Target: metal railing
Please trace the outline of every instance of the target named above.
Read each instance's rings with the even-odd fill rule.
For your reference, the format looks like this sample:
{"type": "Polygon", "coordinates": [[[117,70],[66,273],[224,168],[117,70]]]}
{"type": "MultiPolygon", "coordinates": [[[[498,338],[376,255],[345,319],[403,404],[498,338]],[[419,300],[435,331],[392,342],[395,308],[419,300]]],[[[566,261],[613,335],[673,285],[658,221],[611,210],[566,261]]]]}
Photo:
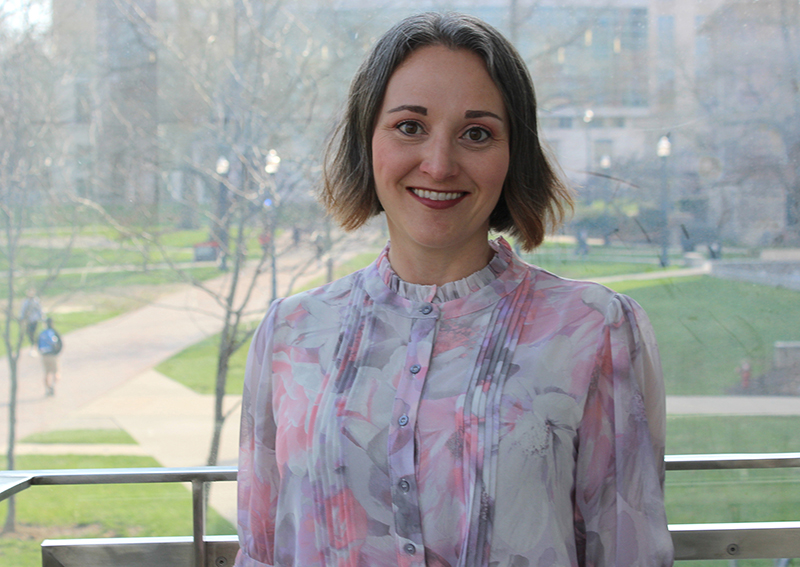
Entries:
{"type": "MultiPolygon", "coordinates": [[[[195,467],[190,468],[88,469],[64,470],[8,471],[0,474],[0,501],[33,485],[57,485],[190,482],[192,486],[193,532],[192,537],[148,538],[115,538],[72,540],[46,540],[42,545],[43,567],[70,567],[74,565],[114,565],[120,567],[163,566],[225,567],[232,564],[239,546],[235,536],[205,536],[206,515],[204,497],[205,483],[236,480],[236,467],[195,467]]],[[[800,521],[792,522],[729,523],[721,524],[674,524],[669,526],[675,549],[675,560],[726,559],[800,557],[800,521]]],[[[800,453],[763,454],[675,455],[665,457],[667,471],[774,468],[800,468],[800,453]]]]}
{"type": "Polygon", "coordinates": [[[0,501],[31,486],[40,485],[130,484],[153,483],[191,482],[192,487],[193,533],[191,538],[109,538],[87,540],[46,540],[42,545],[43,567],[67,567],[71,565],[114,565],[119,567],[139,565],[150,567],[188,565],[199,567],[232,565],[238,546],[235,536],[219,536],[209,538],[205,536],[206,514],[204,498],[205,486],[209,482],[236,481],[237,467],[211,467],[99,469],[46,470],[26,471],[8,471],[0,475],[0,501]],[[80,562],[66,563],[60,559],[61,551],[68,557],[81,556],[80,562]],[[129,563],[120,562],[119,554],[137,557],[136,562],[129,563]]]}

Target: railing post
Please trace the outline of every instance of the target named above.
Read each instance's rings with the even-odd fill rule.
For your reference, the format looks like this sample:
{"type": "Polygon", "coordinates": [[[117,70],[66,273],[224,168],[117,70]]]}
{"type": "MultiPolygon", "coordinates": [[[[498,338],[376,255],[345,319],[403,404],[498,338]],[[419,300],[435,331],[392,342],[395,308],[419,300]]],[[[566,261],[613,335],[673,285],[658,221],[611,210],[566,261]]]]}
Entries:
{"type": "Polygon", "coordinates": [[[205,533],[206,515],[204,494],[205,482],[195,479],[192,482],[193,517],[193,545],[194,567],[206,567],[205,533]]]}

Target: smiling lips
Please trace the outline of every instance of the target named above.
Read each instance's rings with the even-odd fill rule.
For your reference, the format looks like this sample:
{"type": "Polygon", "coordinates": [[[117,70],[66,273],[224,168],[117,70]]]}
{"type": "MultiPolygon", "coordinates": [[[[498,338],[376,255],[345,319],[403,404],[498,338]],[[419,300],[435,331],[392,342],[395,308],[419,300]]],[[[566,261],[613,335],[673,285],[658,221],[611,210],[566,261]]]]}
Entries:
{"type": "Polygon", "coordinates": [[[433,191],[422,189],[410,188],[410,192],[422,203],[431,208],[439,209],[448,208],[455,205],[461,201],[469,193],[461,192],[449,192],[433,191]]]}

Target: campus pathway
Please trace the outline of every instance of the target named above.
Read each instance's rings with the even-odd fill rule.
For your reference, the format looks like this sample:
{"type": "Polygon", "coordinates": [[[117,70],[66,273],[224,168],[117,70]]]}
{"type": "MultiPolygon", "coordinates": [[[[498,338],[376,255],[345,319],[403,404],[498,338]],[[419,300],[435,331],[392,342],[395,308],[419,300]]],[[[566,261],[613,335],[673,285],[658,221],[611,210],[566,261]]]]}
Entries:
{"type": "MultiPolygon", "coordinates": [[[[137,441],[138,446],[64,446],[20,445],[17,452],[117,454],[150,455],[167,467],[193,466],[205,464],[211,436],[213,399],[211,395],[200,395],[153,370],[158,363],[220,329],[219,308],[208,295],[190,286],[185,286],[150,305],[99,324],[66,334],[62,366],[63,379],[54,398],[44,398],[41,361],[24,353],[20,360],[20,385],[17,440],[37,431],[66,429],[123,428],[137,441]]],[[[667,396],[667,411],[671,414],[800,415],[800,397],[667,396]]],[[[240,396],[227,396],[226,407],[232,412],[224,427],[219,464],[236,464],[240,396]]],[[[235,523],[235,483],[216,483],[211,493],[211,506],[235,523]]],[[[8,378],[7,363],[0,366],[0,450],[6,451],[8,378]]],[[[268,305],[269,273],[261,275],[257,295],[250,305],[261,316],[268,305]]],[[[279,278],[279,289],[285,289],[290,268],[310,259],[311,250],[300,249],[279,278]]],[[[636,278],[679,277],[708,272],[702,268],[643,274],[636,278]]],[[[364,242],[362,238],[351,254],[376,246],[376,242],[364,242]]],[[[319,277],[323,266],[315,266],[305,279],[319,277]]]]}

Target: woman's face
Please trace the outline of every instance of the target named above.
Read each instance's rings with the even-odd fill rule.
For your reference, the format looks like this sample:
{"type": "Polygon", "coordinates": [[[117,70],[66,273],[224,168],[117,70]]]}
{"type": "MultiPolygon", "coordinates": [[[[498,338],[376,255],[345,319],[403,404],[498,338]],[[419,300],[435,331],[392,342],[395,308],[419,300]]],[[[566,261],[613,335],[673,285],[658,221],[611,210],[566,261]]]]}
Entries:
{"type": "Polygon", "coordinates": [[[509,126],[502,95],[492,80],[481,57],[468,50],[453,50],[443,46],[428,46],[415,51],[399,66],[390,78],[376,122],[372,143],[373,170],[378,197],[385,211],[393,249],[399,246],[411,251],[450,250],[458,254],[468,254],[486,250],[490,215],[499,199],[509,166],[509,126]]]}

